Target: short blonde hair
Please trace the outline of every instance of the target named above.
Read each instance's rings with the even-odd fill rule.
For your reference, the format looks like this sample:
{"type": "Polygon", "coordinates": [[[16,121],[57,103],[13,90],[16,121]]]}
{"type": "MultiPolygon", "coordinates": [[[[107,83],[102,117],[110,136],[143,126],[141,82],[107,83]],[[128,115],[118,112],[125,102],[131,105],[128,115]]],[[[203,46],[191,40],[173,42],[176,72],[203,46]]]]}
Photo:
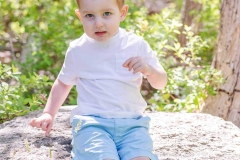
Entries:
{"type": "MultiPolygon", "coordinates": [[[[119,8],[120,10],[122,8],[124,4],[124,0],[116,0],[119,8]]],[[[80,8],[80,0],[76,0],[76,2],[78,6],[79,10],[80,8]]]]}

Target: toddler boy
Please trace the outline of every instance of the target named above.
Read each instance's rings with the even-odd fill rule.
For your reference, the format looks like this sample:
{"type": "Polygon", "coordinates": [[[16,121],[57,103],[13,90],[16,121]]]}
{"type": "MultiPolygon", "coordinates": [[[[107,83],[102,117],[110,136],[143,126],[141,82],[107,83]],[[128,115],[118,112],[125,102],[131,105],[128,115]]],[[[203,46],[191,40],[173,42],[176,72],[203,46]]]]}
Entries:
{"type": "Polygon", "coordinates": [[[59,74],[53,85],[42,116],[41,117],[32,119],[30,124],[34,127],[40,128],[45,131],[46,136],[48,136],[52,127],[54,118],[67,96],[73,85],[76,85],[78,93],[78,105],[71,113],[71,119],[73,139],[72,142],[73,148],[71,153],[73,160],[104,160],[102,159],[123,160],[158,160],[157,156],[152,153],[153,144],[148,131],[150,118],[142,114],[147,105],[140,93],[140,88],[142,81],[142,76],[146,77],[151,86],[157,89],[161,89],[167,84],[167,75],[153,52],[147,42],[140,37],[119,27],[120,23],[125,19],[128,11],[128,6],[124,4],[124,0],[77,0],[79,9],[75,11],[83,26],[85,33],[79,38],[71,42],[66,54],[65,61],[59,74]]]}

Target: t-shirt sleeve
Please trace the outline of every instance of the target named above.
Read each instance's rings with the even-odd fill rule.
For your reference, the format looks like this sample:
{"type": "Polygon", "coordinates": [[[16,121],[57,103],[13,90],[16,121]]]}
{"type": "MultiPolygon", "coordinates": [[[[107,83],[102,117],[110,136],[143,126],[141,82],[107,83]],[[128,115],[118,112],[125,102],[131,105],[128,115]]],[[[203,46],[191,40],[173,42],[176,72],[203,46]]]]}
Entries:
{"type": "Polygon", "coordinates": [[[157,57],[155,52],[154,52],[146,41],[142,39],[141,43],[140,44],[140,53],[139,55],[143,58],[144,58],[146,62],[150,65],[155,68],[160,68],[164,69],[163,68],[159,62],[158,58],[157,57]]]}
{"type": "Polygon", "coordinates": [[[71,52],[71,49],[69,48],[66,53],[64,62],[62,67],[58,76],[58,79],[62,82],[67,85],[76,85],[77,79],[76,72],[75,74],[76,70],[75,72],[76,69],[74,65],[74,61],[73,56],[71,52]]]}

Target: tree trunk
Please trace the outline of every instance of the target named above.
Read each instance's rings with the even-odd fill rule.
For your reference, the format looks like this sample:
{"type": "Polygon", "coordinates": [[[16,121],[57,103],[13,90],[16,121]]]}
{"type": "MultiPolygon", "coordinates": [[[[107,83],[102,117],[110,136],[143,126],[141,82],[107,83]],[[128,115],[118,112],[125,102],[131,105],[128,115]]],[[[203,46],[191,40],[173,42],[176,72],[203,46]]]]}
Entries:
{"type": "Polygon", "coordinates": [[[226,81],[220,88],[216,96],[211,96],[207,98],[205,106],[203,108],[202,112],[212,114],[212,115],[221,117],[226,120],[231,121],[240,128],[240,0],[222,0],[221,8],[220,31],[218,37],[218,41],[215,54],[212,65],[215,69],[221,70],[226,81]]]}
{"type": "Polygon", "coordinates": [[[191,24],[195,24],[195,25],[198,23],[193,23],[194,15],[195,14],[201,11],[202,7],[202,4],[199,3],[192,0],[184,0],[183,2],[181,14],[181,20],[183,25],[180,29],[180,32],[181,34],[178,36],[179,44],[180,42],[181,46],[186,46],[187,39],[186,38],[185,34],[182,33],[184,30],[184,27],[185,25],[190,26],[192,27],[192,31],[195,33],[198,32],[198,26],[194,26],[191,24]],[[194,9],[195,13],[194,14],[190,11],[193,11],[194,9]]]}

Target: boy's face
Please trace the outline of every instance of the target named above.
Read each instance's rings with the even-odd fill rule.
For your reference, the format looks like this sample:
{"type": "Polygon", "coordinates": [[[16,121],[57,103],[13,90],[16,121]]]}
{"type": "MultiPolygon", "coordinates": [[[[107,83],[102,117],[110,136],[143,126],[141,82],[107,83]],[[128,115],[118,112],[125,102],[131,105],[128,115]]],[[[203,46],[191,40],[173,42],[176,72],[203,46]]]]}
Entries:
{"type": "Polygon", "coordinates": [[[80,0],[80,9],[75,11],[81,22],[82,22],[85,33],[90,37],[98,41],[106,41],[117,33],[119,28],[120,22],[124,20],[126,16],[128,10],[128,6],[126,5],[125,5],[119,9],[118,5],[116,0],[80,0]]]}

